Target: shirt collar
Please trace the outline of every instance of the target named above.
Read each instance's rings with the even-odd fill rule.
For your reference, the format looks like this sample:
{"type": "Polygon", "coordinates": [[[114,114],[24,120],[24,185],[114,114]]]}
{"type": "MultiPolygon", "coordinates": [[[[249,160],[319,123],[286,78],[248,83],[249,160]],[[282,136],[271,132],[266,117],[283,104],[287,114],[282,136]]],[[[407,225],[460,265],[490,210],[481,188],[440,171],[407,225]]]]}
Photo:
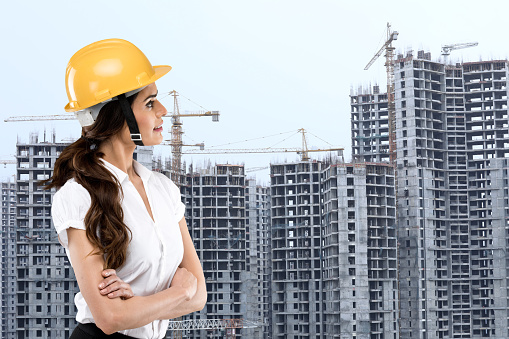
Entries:
{"type": "Polygon", "coordinates": [[[119,182],[121,184],[122,184],[124,180],[128,179],[128,177],[127,173],[126,173],[110,163],[102,158],[100,158],[105,168],[109,170],[116,178],[119,182]]]}
{"type": "Polygon", "coordinates": [[[133,160],[133,166],[135,170],[135,172],[139,175],[143,182],[148,182],[149,179],[152,175],[152,171],[151,171],[141,164],[135,160],[133,160]]]}
{"type": "MultiPolygon", "coordinates": [[[[105,168],[109,170],[116,178],[121,185],[125,180],[128,180],[128,176],[125,172],[113,165],[107,161],[101,158],[100,160],[102,161],[105,168]]],[[[133,160],[133,165],[135,172],[139,175],[143,182],[147,182],[152,174],[153,173],[135,160],[133,160]]]]}

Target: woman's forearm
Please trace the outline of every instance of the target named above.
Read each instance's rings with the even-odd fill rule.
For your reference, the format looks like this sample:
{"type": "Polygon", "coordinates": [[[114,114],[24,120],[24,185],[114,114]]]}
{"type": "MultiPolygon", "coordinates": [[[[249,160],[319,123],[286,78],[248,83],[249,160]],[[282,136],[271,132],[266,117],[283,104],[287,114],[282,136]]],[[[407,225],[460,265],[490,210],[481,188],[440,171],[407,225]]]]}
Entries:
{"type": "Polygon", "coordinates": [[[206,304],[207,298],[207,293],[205,279],[202,268],[191,238],[189,232],[185,218],[182,218],[179,223],[184,247],[184,254],[183,259],[179,267],[185,268],[195,276],[197,280],[197,287],[196,292],[192,299],[181,303],[177,308],[181,314],[174,317],[202,310],[206,304]]]}
{"type": "Polygon", "coordinates": [[[205,305],[207,300],[207,296],[206,285],[204,280],[198,282],[197,290],[195,295],[189,300],[185,300],[176,306],[161,318],[159,320],[171,319],[194,312],[197,312],[203,309],[205,305]]]}
{"type": "Polygon", "coordinates": [[[141,327],[157,319],[162,320],[171,319],[201,310],[205,306],[207,295],[205,284],[202,280],[198,285],[196,294],[190,300],[186,300],[185,292],[182,288],[176,287],[171,287],[165,290],[150,296],[140,297],[135,297],[122,301],[121,309],[115,311],[111,311],[115,318],[108,320],[104,327],[103,331],[108,334],[131,328],[141,327]]]}
{"type": "Polygon", "coordinates": [[[170,287],[170,288],[149,296],[135,296],[126,300],[117,300],[106,309],[98,317],[94,313],[94,318],[98,327],[102,329],[107,334],[111,334],[123,330],[145,326],[155,320],[162,319],[171,319],[186,314],[182,312],[182,304],[188,302],[185,289],[179,287],[170,287]]]}

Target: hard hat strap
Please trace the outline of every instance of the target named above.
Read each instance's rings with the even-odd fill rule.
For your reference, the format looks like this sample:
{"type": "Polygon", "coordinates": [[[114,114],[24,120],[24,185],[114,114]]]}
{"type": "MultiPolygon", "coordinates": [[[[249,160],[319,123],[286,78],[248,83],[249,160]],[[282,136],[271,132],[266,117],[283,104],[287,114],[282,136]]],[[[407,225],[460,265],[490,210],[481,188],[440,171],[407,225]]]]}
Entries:
{"type": "Polygon", "coordinates": [[[144,145],[142,141],[141,135],[139,131],[138,125],[131,107],[127,99],[125,94],[122,94],[117,97],[118,99],[127,124],[129,128],[131,139],[136,145],[140,146],[144,145]]]}

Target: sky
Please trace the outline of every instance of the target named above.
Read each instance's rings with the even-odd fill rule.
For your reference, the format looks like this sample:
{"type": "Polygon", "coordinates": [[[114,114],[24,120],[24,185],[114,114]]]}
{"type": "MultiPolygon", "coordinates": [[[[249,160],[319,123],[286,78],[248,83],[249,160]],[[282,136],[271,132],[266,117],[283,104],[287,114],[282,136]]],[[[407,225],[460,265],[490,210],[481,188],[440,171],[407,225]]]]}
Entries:
{"type": "MultiPolygon", "coordinates": [[[[80,129],[78,121],[25,122],[7,123],[3,119],[13,116],[64,114],[67,101],[64,79],[67,62],[76,51],[92,42],[108,38],[122,38],[130,41],[140,48],[154,65],[168,64],[173,70],[157,82],[160,100],[171,114],[174,99],[166,94],[173,90],[180,92],[179,111],[218,110],[221,114],[219,122],[212,122],[210,118],[182,118],[185,144],[205,143],[205,147],[229,148],[300,147],[302,142],[297,129],[306,128],[309,148],[344,147],[346,162],[351,156],[349,95],[360,87],[368,88],[377,83],[384,89],[386,76],[383,55],[365,72],[364,67],[384,43],[387,23],[400,35],[394,45],[398,54],[410,50],[431,52],[433,61],[439,58],[442,44],[479,42],[477,47],[453,51],[449,60],[457,62],[508,58],[507,21],[509,1],[435,0],[420,1],[406,0],[381,1],[299,0],[149,0],[143,1],[121,0],[97,1],[47,0],[3,1],[0,15],[2,80],[0,84],[0,131],[1,135],[0,160],[14,159],[16,141],[27,142],[31,132],[39,132],[39,140],[55,131],[57,140],[79,138],[80,129]]],[[[267,166],[271,163],[299,160],[296,153],[283,154],[223,155],[183,155],[183,161],[198,167],[216,163],[244,164],[249,170],[267,166]]],[[[15,165],[0,165],[0,179],[7,180],[15,173],[15,165]]],[[[268,169],[250,172],[261,184],[268,181],[268,169]]],[[[153,153],[164,158],[170,155],[170,146],[157,146],[153,153]]],[[[171,119],[167,118],[164,126],[166,139],[170,138],[171,119]]]]}

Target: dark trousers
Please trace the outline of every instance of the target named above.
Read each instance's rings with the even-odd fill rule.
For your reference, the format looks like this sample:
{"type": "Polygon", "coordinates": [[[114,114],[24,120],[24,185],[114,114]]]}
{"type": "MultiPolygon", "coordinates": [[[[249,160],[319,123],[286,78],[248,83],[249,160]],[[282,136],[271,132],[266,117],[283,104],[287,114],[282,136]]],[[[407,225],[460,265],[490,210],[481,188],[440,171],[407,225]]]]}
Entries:
{"type": "Polygon", "coordinates": [[[125,338],[130,338],[135,339],[129,336],[118,333],[110,334],[112,335],[107,335],[93,323],[89,323],[85,324],[78,323],[78,326],[74,330],[69,339],[91,339],[112,338],[116,339],[125,338]]]}

